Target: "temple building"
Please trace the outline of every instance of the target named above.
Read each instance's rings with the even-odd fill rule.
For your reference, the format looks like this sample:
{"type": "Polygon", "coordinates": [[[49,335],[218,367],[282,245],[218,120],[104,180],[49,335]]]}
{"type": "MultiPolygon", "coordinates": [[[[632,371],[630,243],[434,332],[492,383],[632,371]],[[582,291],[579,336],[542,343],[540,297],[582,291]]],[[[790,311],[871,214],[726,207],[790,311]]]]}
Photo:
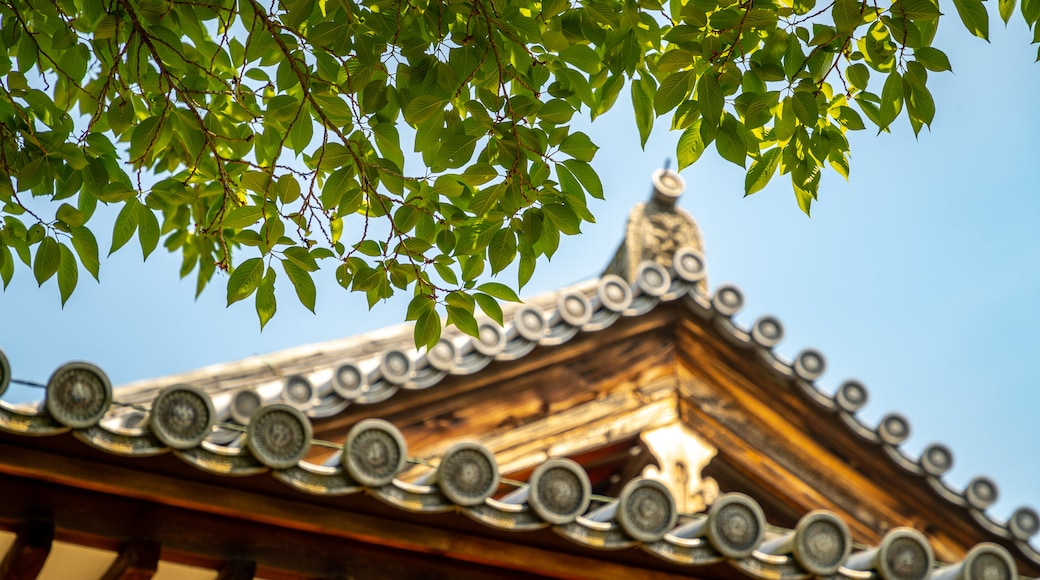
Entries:
{"type": "MultiPolygon", "coordinates": [[[[953,463],[950,450],[935,444],[914,458],[900,448],[910,432],[907,419],[893,414],[870,426],[857,417],[868,391],[853,380],[827,395],[815,383],[826,365],[821,354],[807,349],[788,362],[773,351],[784,334],[780,320],[765,316],[746,329],[733,320],[745,301],[739,288],[726,285],[709,292],[701,234],[694,220],[675,204],[685,185],[678,173],[655,172],[650,200],[633,208],[622,243],[599,278],[530,298],[506,311],[506,326],[482,321],[477,339],[448,328],[434,349],[415,351],[410,324],[311,345],[113,388],[103,370],[85,362],[69,363],[55,370],[39,405],[0,403],[0,579],[12,579],[467,578],[670,578],[800,580],[816,576],[848,580],[1005,580],[1040,577],[1040,554],[1029,541],[1040,528],[1040,516],[1028,507],[999,522],[986,512],[998,494],[994,482],[980,477],[958,490],[942,479],[953,463]]],[[[0,395],[10,381],[12,363],[0,354],[0,395]]]]}

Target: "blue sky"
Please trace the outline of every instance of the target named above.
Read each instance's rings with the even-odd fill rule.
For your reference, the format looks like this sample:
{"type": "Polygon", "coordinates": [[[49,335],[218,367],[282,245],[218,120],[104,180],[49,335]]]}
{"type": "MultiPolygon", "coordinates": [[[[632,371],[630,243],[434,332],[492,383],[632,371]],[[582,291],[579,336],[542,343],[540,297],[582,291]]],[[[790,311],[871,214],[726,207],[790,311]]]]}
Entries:
{"type": "MultiPolygon", "coordinates": [[[[747,325],[765,313],[780,317],[787,335],[777,350],[789,359],[808,346],[826,354],[829,369],[819,382],[830,391],[847,378],[858,378],[870,389],[870,401],[861,416],[871,426],[887,412],[897,411],[909,418],[913,432],[905,448],[914,457],[928,443],[943,442],[953,450],[955,467],[946,480],[959,489],[977,474],[995,479],[1002,496],[991,512],[1002,519],[1020,505],[1040,506],[1040,432],[1037,366],[1040,358],[1040,211],[1036,134],[1040,126],[1040,66],[1028,32],[1015,19],[1007,31],[993,13],[990,44],[967,35],[950,5],[935,44],[949,53],[955,72],[930,76],[938,110],[933,126],[916,139],[905,119],[888,136],[864,130],[853,135],[851,181],[827,174],[810,220],[799,211],[787,180],[778,176],[764,191],[743,199],[743,172],[711,152],[683,173],[689,187],[680,204],[697,218],[704,234],[711,287],[734,282],[745,291],[747,306],[737,319],[747,325]]],[[[79,288],[62,310],[54,281],[39,289],[24,267],[0,299],[0,348],[9,356],[15,378],[43,382],[63,361],[86,360],[102,366],[116,385],[297,345],[350,335],[402,321],[406,300],[392,300],[369,311],[362,296],[347,295],[335,283],[331,271],[321,272],[316,316],[299,306],[287,284],[280,289],[277,317],[260,333],[251,300],[225,308],[224,280],[219,278],[196,302],[193,279],[178,280],[179,258],[159,250],[143,265],[135,241],[102,263],[100,286],[81,271],[79,288]]],[[[522,294],[531,295],[599,274],[620,241],[629,207],[647,197],[650,173],[673,155],[677,136],[661,121],[645,150],[641,150],[630,111],[621,106],[588,130],[601,149],[594,163],[606,186],[608,200],[591,205],[598,222],[563,243],[553,262],[542,265],[522,294]]],[[[42,397],[40,390],[12,388],[3,398],[9,402],[42,397]]],[[[100,246],[107,249],[109,225],[98,225],[100,246]]]]}

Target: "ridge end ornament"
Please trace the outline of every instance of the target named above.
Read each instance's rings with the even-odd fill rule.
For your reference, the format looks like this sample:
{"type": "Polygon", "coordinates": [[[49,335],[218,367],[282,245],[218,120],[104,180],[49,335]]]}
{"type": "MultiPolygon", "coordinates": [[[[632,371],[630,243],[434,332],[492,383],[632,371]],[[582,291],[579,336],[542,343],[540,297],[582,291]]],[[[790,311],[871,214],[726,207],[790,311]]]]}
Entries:
{"type": "MultiPolygon", "coordinates": [[[[673,262],[676,252],[684,248],[691,248],[703,254],[704,248],[700,229],[691,215],[676,205],[685,188],[685,180],[677,173],[666,168],[656,170],[652,175],[652,185],[650,199],[646,202],[636,204],[630,212],[624,238],[614,257],[603,273],[618,274],[632,284],[636,280],[639,266],[644,261],[653,261],[670,271],[674,268],[673,262]]],[[[706,290],[706,280],[702,279],[696,283],[702,290],[706,290]]]]}

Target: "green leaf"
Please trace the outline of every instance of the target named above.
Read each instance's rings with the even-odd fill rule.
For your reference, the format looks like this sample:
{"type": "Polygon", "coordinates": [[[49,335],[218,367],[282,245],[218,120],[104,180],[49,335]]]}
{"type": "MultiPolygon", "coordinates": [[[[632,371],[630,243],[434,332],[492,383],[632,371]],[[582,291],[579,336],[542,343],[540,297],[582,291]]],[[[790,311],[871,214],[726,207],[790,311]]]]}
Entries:
{"type": "Polygon", "coordinates": [[[76,208],[67,203],[63,203],[58,209],[55,217],[67,225],[72,228],[82,226],[84,222],[84,215],[76,208]]]}
{"type": "Polygon", "coordinates": [[[581,44],[573,44],[559,52],[559,56],[566,62],[573,65],[591,75],[597,73],[602,68],[603,60],[595,51],[587,45],[581,44]]]}
{"type": "Polygon", "coordinates": [[[869,70],[867,66],[862,63],[856,63],[848,67],[845,72],[848,82],[854,87],[860,90],[866,89],[869,79],[869,70]]]}
{"type": "Polygon", "coordinates": [[[599,177],[593,168],[586,162],[575,159],[567,159],[562,164],[569,169],[580,182],[586,191],[593,197],[597,199],[604,199],[604,193],[602,184],[599,177]]]}
{"type": "Polygon", "coordinates": [[[469,204],[469,209],[475,216],[480,217],[485,216],[500,200],[505,192],[508,188],[505,183],[499,183],[482,189],[475,194],[469,204]]]}
{"type": "Polygon", "coordinates": [[[424,347],[433,348],[440,339],[442,324],[439,313],[434,308],[429,308],[418,315],[413,332],[413,336],[416,348],[424,347]]]}
{"type": "Polygon", "coordinates": [[[542,206],[543,211],[553,225],[555,225],[557,230],[568,235],[575,235],[580,233],[580,220],[571,208],[561,203],[549,203],[542,206]]]}
{"type": "Polygon", "coordinates": [[[641,76],[638,80],[631,81],[631,95],[637,126],[640,136],[641,146],[645,147],[648,138],[652,130],[654,119],[654,102],[656,89],[653,80],[648,76],[641,76]]]}
{"type": "Polygon", "coordinates": [[[911,20],[923,20],[925,21],[937,19],[940,15],[939,5],[934,0],[898,0],[892,7],[893,14],[902,16],[911,20]]]}
{"type": "Polygon", "coordinates": [[[855,110],[847,106],[840,106],[838,109],[837,121],[848,130],[862,130],[866,128],[860,116],[855,110]]]}
{"type": "Polygon", "coordinates": [[[257,287],[255,298],[255,307],[260,323],[261,331],[276,312],[277,304],[274,289],[276,278],[276,273],[273,268],[268,267],[265,275],[257,287]]]}
{"type": "Polygon", "coordinates": [[[473,296],[477,304],[486,315],[500,325],[504,325],[504,318],[502,308],[495,299],[489,295],[477,292],[473,296]]]}
{"type": "Polygon", "coordinates": [[[679,140],[676,151],[677,155],[678,169],[681,170],[691,165],[699,159],[705,149],[705,145],[701,136],[701,126],[702,120],[699,118],[684,131],[679,140]]]}
{"type": "Polygon", "coordinates": [[[887,128],[898,116],[902,109],[904,98],[902,84],[902,78],[898,71],[892,71],[886,79],[881,96],[880,115],[882,129],[887,128]]]}
{"type": "Polygon", "coordinates": [[[463,307],[448,305],[446,307],[448,324],[453,324],[466,334],[479,339],[479,328],[471,308],[469,309],[463,307]]]}
{"type": "Polygon", "coordinates": [[[316,291],[314,283],[309,273],[296,264],[289,260],[282,260],[281,264],[287,276],[293,284],[300,302],[313,313],[315,309],[316,291]]]}
{"type": "Polygon", "coordinates": [[[723,158],[744,168],[747,152],[747,145],[743,130],[739,122],[731,115],[726,113],[719,131],[716,137],[716,149],[723,158]]]}
{"type": "Polygon", "coordinates": [[[999,13],[1006,26],[1015,9],[1017,0],[998,0],[998,5],[999,13]]]}
{"type": "Polygon", "coordinates": [[[796,90],[792,96],[792,103],[797,119],[807,127],[811,127],[815,126],[819,117],[819,110],[816,98],[809,90],[796,90]]]}
{"type": "Polygon", "coordinates": [[[420,124],[430,119],[442,110],[447,102],[445,99],[439,98],[432,95],[424,94],[416,97],[408,102],[403,111],[405,119],[410,125],[415,126],[420,124]]]}
{"type": "Polygon", "coordinates": [[[2,280],[4,289],[7,288],[13,276],[14,268],[14,259],[8,247],[0,241],[0,280],[2,280]]]}
{"type": "Polygon", "coordinates": [[[97,280],[99,280],[99,256],[98,244],[91,230],[83,226],[71,228],[72,240],[72,245],[85,269],[97,280]]]}
{"type": "Polygon", "coordinates": [[[488,259],[494,275],[510,265],[515,258],[517,249],[516,244],[516,236],[514,232],[506,227],[496,232],[492,237],[487,250],[488,259]]]}
{"type": "Polygon", "coordinates": [[[46,281],[52,277],[57,272],[61,258],[60,248],[58,242],[53,238],[48,236],[43,238],[36,252],[33,265],[33,272],[38,285],[41,285],[46,281]]]}
{"type": "Polygon", "coordinates": [[[836,0],[832,9],[832,15],[836,31],[840,34],[846,34],[852,32],[859,24],[862,19],[863,4],[858,0],[836,0]]]}
{"type": "Polygon", "coordinates": [[[131,198],[124,205],[117,216],[114,226],[112,238],[112,243],[109,254],[110,255],[127,243],[136,231],[138,227],[138,213],[137,209],[138,203],[135,199],[131,198]]]}
{"type": "Polygon", "coordinates": [[[227,287],[227,302],[228,306],[249,296],[257,289],[264,275],[264,266],[262,258],[249,258],[236,267],[228,278],[227,287]]]}
{"type": "Polygon", "coordinates": [[[78,280],[78,265],[75,257],[70,249],[64,245],[59,245],[60,259],[57,275],[58,286],[60,291],[62,308],[76,287],[78,280]]]}
{"type": "Polygon", "coordinates": [[[477,290],[500,300],[504,300],[512,302],[521,302],[520,298],[517,295],[511,288],[503,284],[494,282],[487,282],[476,287],[477,290]]]}
{"type": "Polygon", "coordinates": [[[235,208],[228,212],[224,218],[221,227],[239,229],[256,224],[263,216],[262,210],[259,206],[251,205],[235,208]]]}
{"type": "Polygon", "coordinates": [[[695,72],[691,70],[687,70],[672,73],[664,78],[657,90],[654,99],[654,108],[658,116],[670,111],[687,98],[693,88],[696,77],[695,72]]]}
{"type": "Polygon", "coordinates": [[[159,142],[159,137],[163,127],[162,118],[158,116],[152,116],[140,122],[134,129],[131,135],[130,147],[128,152],[129,160],[133,163],[139,163],[143,162],[146,155],[155,152],[156,146],[159,142]]]}
{"type": "Polygon", "coordinates": [[[592,160],[598,148],[584,132],[576,132],[568,135],[561,143],[559,147],[561,151],[578,160],[588,162],[592,160]]]}
{"type": "Polygon", "coordinates": [[[988,14],[982,0],[954,0],[954,4],[963,23],[966,29],[974,35],[988,41],[988,14]]]}
{"type": "Polygon", "coordinates": [[[700,77],[697,87],[698,102],[702,113],[702,117],[707,124],[712,127],[716,127],[721,120],[721,116],[724,104],[724,97],[717,79],[716,79],[712,68],[700,77]]]}
{"type": "Polygon", "coordinates": [[[763,153],[761,157],[753,162],[747,173],[745,180],[745,196],[751,195],[763,189],[769,182],[779,166],[781,149],[778,147],[773,147],[763,153]]]}
{"type": "Polygon", "coordinates": [[[948,57],[941,50],[930,47],[922,47],[914,50],[914,55],[917,61],[921,63],[927,69],[934,72],[940,72],[952,70],[948,57]]]}
{"type": "Polygon", "coordinates": [[[137,204],[138,222],[138,230],[139,240],[145,261],[156,247],[160,236],[160,227],[157,219],[154,213],[144,204],[137,204]]]}

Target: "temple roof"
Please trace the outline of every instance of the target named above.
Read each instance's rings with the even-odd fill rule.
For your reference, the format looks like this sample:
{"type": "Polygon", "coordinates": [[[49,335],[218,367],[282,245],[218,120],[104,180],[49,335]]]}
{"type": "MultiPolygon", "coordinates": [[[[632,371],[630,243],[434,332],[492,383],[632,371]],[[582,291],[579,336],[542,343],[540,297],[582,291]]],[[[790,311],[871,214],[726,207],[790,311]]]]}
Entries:
{"type": "MultiPolygon", "coordinates": [[[[112,389],[104,372],[88,363],[69,363],[56,370],[47,385],[47,400],[35,405],[11,405],[0,400],[0,431],[8,442],[24,437],[67,438],[68,433],[90,447],[143,462],[169,452],[197,470],[220,477],[270,477],[298,493],[327,498],[368,495],[403,513],[435,514],[455,511],[490,529],[537,533],[549,529],[582,549],[638,550],[670,569],[728,563],[747,576],[766,578],[833,575],[862,580],[874,573],[886,579],[923,579],[932,571],[935,555],[923,531],[901,527],[889,530],[876,546],[854,545],[846,522],[829,511],[810,512],[789,528],[768,525],[758,498],[739,493],[721,494],[702,512],[682,512],[668,488],[637,473],[611,498],[595,494],[586,468],[578,462],[554,457],[525,470],[526,481],[503,480],[497,457],[482,444],[459,441],[432,457],[412,458],[401,430],[386,421],[370,419],[354,423],[343,441],[314,440],[314,423],[421,391],[435,393],[446,380],[477,374],[493,363],[514,364],[536,351],[545,352],[657,314],[687,318],[707,327],[764,372],[786,385],[819,414],[830,416],[865,447],[880,449],[895,469],[922,482],[951,510],[970,515],[981,535],[1000,542],[980,542],[959,562],[947,562],[940,570],[972,577],[1014,577],[1019,557],[1040,567],[1040,553],[1028,542],[1040,529],[1040,518],[1032,508],[1018,508],[1006,522],[995,519],[985,511],[997,498],[996,484],[983,476],[956,490],[942,479],[952,465],[952,453],[943,445],[931,445],[915,458],[901,448],[911,429],[904,416],[889,414],[876,425],[865,424],[856,414],[868,400],[866,388],[853,380],[842,384],[832,396],[816,385],[826,363],[820,352],[806,349],[789,362],[774,351],[784,334],[780,320],[767,315],[746,329],[733,319],[745,302],[740,288],[726,284],[707,294],[702,246],[693,220],[673,212],[674,231],[688,243],[650,251],[633,241],[647,231],[632,225],[613,263],[601,277],[531,298],[506,310],[506,325],[481,321],[477,339],[449,328],[433,350],[414,350],[411,325],[405,324],[336,341],[305,346],[112,389]]],[[[0,352],[0,394],[10,379],[10,365],[0,352]]],[[[656,197],[635,212],[652,217],[656,197]]]]}

